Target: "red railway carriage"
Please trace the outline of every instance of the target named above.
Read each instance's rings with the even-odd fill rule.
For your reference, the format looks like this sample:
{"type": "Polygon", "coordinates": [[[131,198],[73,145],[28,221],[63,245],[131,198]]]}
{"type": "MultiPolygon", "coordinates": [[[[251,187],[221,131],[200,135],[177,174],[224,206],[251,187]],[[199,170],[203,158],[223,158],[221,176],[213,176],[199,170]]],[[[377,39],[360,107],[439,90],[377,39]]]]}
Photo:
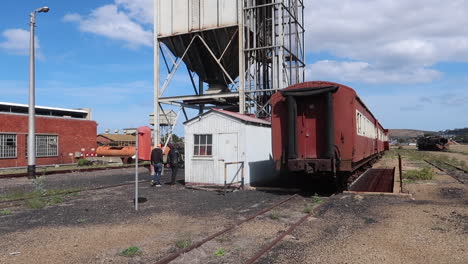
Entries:
{"type": "Polygon", "coordinates": [[[271,99],[272,109],[273,157],[277,164],[277,168],[286,168],[290,171],[313,173],[326,172],[351,172],[377,157],[388,148],[387,130],[385,130],[365,105],[352,88],[337,83],[320,81],[312,81],[298,84],[287,88],[273,95],[271,99]]]}

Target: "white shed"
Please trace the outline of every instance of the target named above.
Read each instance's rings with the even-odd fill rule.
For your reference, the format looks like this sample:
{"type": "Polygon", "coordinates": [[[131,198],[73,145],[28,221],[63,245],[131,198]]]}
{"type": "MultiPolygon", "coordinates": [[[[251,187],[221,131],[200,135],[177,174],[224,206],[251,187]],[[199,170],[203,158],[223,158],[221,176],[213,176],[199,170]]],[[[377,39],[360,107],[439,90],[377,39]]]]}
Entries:
{"type": "MultiPolygon", "coordinates": [[[[185,122],[185,184],[224,185],[225,164],[233,162],[244,162],[244,184],[247,185],[269,181],[275,177],[275,169],[272,157],[271,123],[265,120],[220,109],[213,109],[203,114],[185,122]]],[[[241,164],[227,165],[227,183],[241,181],[241,164]]]]}

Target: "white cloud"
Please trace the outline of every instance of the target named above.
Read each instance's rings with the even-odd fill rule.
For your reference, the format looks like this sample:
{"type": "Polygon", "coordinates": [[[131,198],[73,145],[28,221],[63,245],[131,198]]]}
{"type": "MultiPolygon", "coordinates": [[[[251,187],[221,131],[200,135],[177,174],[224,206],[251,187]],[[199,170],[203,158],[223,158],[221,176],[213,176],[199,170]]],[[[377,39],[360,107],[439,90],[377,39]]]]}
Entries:
{"type": "Polygon", "coordinates": [[[141,46],[146,46],[151,47],[153,43],[152,40],[152,33],[150,30],[146,30],[142,25],[132,19],[132,17],[119,9],[117,5],[107,5],[96,8],[89,15],[84,17],[78,14],[68,14],[62,19],[67,22],[75,22],[79,24],[79,28],[81,31],[95,34],[107,37],[111,39],[123,41],[131,48],[137,48],[141,46]]]}
{"type": "Polygon", "coordinates": [[[433,69],[423,68],[404,67],[385,69],[380,69],[366,62],[354,62],[340,61],[322,60],[310,65],[306,69],[306,79],[310,80],[314,80],[318,79],[323,80],[334,80],[338,82],[358,82],[375,84],[380,83],[404,83],[408,84],[413,83],[428,83],[441,77],[442,73],[433,69]]]}
{"type": "Polygon", "coordinates": [[[153,24],[153,20],[154,12],[153,4],[154,0],[115,0],[115,3],[125,9],[129,11],[129,16],[138,21],[145,24],[153,24]]]}
{"type": "MultiPolygon", "coordinates": [[[[338,58],[368,63],[363,69],[368,79],[371,74],[375,74],[373,78],[382,81],[410,78],[410,82],[425,82],[438,75],[435,71],[429,68],[439,62],[468,62],[468,27],[463,26],[468,24],[468,17],[465,12],[468,8],[468,1],[462,0],[441,1],[437,0],[397,0],[393,1],[383,0],[330,0],[326,1],[310,0],[305,0],[306,10],[306,38],[308,51],[329,53],[338,58]],[[383,72],[392,76],[382,76],[383,72]]],[[[353,64],[354,68],[342,62],[340,74],[349,68],[348,75],[362,73],[363,65],[353,64]],[[356,68],[362,69],[356,72],[356,68]]],[[[360,76],[354,76],[357,80],[360,76]]]]}
{"type": "MultiPolygon", "coordinates": [[[[2,34],[6,41],[0,42],[0,48],[4,50],[8,53],[18,55],[29,55],[30,35],[29,31],[21,29],[6,29],[2,34]]],[[[40,46],[39,41],[37,37],[35,37],[35,44],[36,52],[40,46]]]]}

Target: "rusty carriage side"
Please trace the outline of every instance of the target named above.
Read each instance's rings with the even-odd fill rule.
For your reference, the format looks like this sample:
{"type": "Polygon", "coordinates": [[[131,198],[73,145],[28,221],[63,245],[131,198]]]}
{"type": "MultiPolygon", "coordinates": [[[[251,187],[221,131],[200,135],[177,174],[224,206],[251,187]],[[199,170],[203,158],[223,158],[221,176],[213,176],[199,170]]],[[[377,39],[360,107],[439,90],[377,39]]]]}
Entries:
{"type": "Polygon", "coordinates": [[[291,172],[301,172],[312,176],[341,177],[340,182],[346,181],[348,176],[361,167],[379,157],[388,147],[387,131],[382,126],[358,96],[354,90],[347,86],[332,82],[314,81],[299,84],[289,87],[273,95],[271,101],[273,110],[272,117],[272,135],[273,155],[277,169],[282,169],[291,172]]]}

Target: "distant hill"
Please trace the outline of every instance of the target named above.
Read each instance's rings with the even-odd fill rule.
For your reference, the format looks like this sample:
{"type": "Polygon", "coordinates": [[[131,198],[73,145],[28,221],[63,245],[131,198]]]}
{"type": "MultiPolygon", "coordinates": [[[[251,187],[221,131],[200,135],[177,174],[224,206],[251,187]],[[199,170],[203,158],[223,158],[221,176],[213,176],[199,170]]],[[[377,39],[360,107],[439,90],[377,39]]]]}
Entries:
{"type": "Polygon", "coordinates": [[[441,132],[441,133],[450,138],[460,143],[468,143],[468,128],[461,128],[457,129],[447,130],[441,132]]]}
{"type": "Polygon", "coordinates": [[[389,135],[390,139],[405,139],[416,138],[425,134],[435,134],[438,132],[426,131],[410,129],[389,129],[389,135]]]}
{"type": "Polygon", "coordinates": [[[389,136],[390,140],[396,140],[399,142],[414,142],[417,137],[426,135],[430,134],[435,135],[440,135],[445,137],[450,138],[460,143],[468,143],[468,128],[460,128],[456,129],[441,131],[427,131],[411,129],[389,129],[389,136]]]}

